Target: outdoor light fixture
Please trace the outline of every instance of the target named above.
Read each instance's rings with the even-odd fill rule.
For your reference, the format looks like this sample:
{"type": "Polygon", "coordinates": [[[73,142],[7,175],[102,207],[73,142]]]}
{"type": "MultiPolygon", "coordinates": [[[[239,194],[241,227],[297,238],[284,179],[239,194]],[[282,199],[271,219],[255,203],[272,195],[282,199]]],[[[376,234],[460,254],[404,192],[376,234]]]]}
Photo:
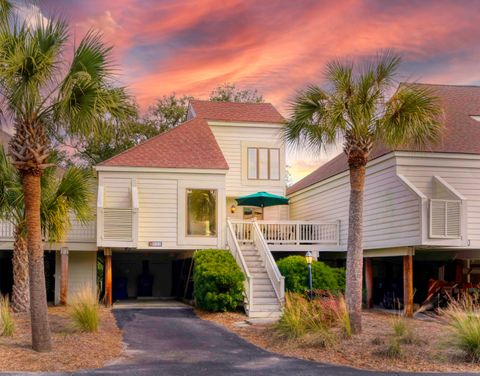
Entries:
{"type": "Polygon", "coordinates": [[[309,297],[311,301],[313,297],[312,271],[313,254],[309,251],[305,254],[305,258],[307,262],[308,267],[309,279],[309,297]]]}
{"type": "Polygon", "coordinates": [[[311,265],[313,260],[313,254],[309,251],[308,251],[305,256],[305,258],[307,262],[307,264],[311,265]]]}
{"type": "Polygon", "coordinates": [[[236,210],[236,206],[232,204],[232,206],[230,207],[230,211],[233,215],[234,214],[236,210]]]}

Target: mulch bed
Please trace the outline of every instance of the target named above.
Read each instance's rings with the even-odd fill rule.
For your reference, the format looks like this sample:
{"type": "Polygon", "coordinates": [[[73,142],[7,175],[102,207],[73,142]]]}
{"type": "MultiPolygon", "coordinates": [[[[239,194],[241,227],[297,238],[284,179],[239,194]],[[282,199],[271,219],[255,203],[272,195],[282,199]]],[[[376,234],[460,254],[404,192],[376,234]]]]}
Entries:
{"type": "Polygon", "coordinates": [[[0,337],[0,371],[70,371],[102,367],[108,362],[119,356],[123,349],[122,335],[110,310],[104,308],[100,308],[100,326],[97,333],[80,333],[74,330],[68,315],[68,308],[62,307],[49,307],[49,318],[52,335],[53,351],[48,353],[37,353],[31,349],[30,319],[28,314],[18,314],[14,315],[16,329],[13,337],[0,337]]]}
{"type": "Polygon", "coordinates": [[[370,370],[426,372],[480,372],[480,364],[468,363],[461,353],[450,344],[450,335],[449,328],[441,321],[434,319],[407,319],[408,323],[415,334],[415,343],[402,345],[403,354],[399,359],[384,356],[385,351],[393,334],[391,314],[377,311],[365,311],[363,315],[363,333],[350,339],[340,339],[332,346],[325,348],[311,345],[301,341],[285,340],[278,337],[272,325],[238,325],[246,320],[246,315],[236,312],[220,313],[212,313],[196,310],[197,315],[204,320],[212,321],[225,327],[252,343],[271,352],[303,359],[370,370]]]}

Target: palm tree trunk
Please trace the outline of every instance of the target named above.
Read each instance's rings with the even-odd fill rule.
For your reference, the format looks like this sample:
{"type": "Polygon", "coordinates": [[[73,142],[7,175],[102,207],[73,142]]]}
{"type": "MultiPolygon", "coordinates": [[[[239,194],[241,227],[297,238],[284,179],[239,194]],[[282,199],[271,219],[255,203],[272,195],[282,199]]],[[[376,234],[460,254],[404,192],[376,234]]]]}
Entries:
{"type": "Polygon", "coordinates": [[[24,236],[22,225],[17,225],[15,228],[12,265],[13,271],[12,305],[11,306],[13,311],[18,313],[21,312],[27,312],[30,308],[29,276],[29,270],[27,242],[24,236]]]}
{"type": "Polygon", "coordinates": [[[347,250],[346,303],[350,319],[352,333],[357,334],[361,332],[362,328],[362,320],[361,316],[362,308],[362,289],[363,267],[363,212],[365,177],[366,165],[367,157],[361,158],[349,158],[350,172],[350,185],[351,189],[350,196],[348,237],[347,250]]]}
{"type": "Polygon", "coordinates": [[[31,316],[32,346],[35,351],[44,352],[50,351],[52,347],[51,344],[46,293],[46,289],[44,267],[44,256],[42,238],[40,212],[40,205],[41,193],[40,178],[41,172],[33,169],[22,171],[22,181],[24,196],[29,264],[30,291],[31,305],[31,316]]]}

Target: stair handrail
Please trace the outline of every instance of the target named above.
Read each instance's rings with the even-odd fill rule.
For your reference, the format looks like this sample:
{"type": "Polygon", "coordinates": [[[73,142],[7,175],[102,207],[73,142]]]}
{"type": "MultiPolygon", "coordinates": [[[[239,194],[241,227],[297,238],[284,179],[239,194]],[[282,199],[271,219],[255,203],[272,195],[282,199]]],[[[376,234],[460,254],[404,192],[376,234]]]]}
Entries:
{"type": "Polygon", "coordinates": [[[285,279],[280,272],[266,241],[258,224],[256,220],[252,220],[252,226],[254,234],[253,238],[255,246],[259,252],[264,264],[277,296],[277,297],[282,305],[284,301],[285,291],[285,279]]]}
{"type": "Polygon", "coordinates": [[[228,227],[227,236],[227,240],[230,252],[231,252],[240,268],[241,268],[246,278],[245,283],[245,289],[246,301],[248,305],[248,310],[251,311],[253,306],[253,279],[248,269],[246,262],[244,258],[233,228],[232,223],[228,218],[227,220],[227,229],[228,227]]]}

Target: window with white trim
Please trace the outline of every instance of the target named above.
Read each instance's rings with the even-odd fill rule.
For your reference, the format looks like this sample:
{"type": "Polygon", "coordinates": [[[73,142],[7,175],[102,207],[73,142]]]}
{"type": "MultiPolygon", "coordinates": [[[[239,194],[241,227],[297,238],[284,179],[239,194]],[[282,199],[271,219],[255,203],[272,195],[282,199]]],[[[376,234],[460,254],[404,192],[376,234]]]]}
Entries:
{"type": "Polygon", "coordinates": [[[280,149],[274,148],[248,147],[247,152],[247,178],[250,180],[280,180],[280,149]]]}
{"type": "Polygon", "coordinates": [[[217,190],[199,189],[186,189],[186,195],[186,236],[203,236],[214,237],[217,233],[217,190]]]}

